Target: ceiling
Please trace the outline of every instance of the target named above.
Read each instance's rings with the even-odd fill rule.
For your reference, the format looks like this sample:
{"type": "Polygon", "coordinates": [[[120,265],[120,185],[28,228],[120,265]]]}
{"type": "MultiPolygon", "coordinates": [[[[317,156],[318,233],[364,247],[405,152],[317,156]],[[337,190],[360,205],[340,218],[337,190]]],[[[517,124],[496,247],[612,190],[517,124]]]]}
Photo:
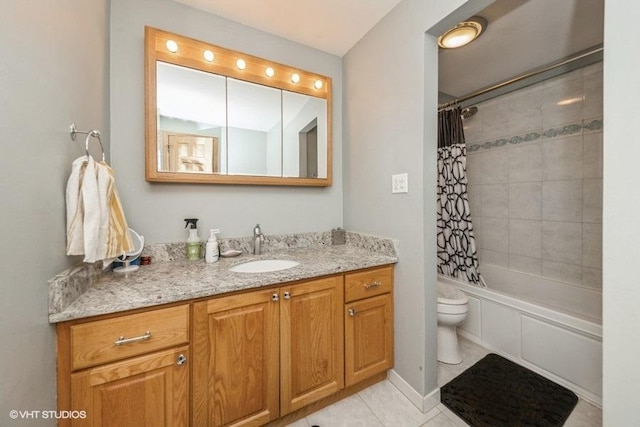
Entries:
{"type": "MultiPolygon", "coordinates": [[[[488,20],[489,25],[483,36],[467,46],[452,50],[441,50],[439,54],[439,84],[440,92],[459,97],[564,58],[574,53],[603,43],[604,0],[497,0],[478,14],[488,20]]],[[[402,0],[285,0],[173,0],[341,57],[394,7],[402,0]]]]}
{"type": "Polygon", "coordinates": [[[457,97],[463,96],[485,87],[507,80],[537,68],[565,58],[575,53],[603,43],[604,0],[498,0],[477,14],[488,20],[488,28],[479,39],[462,48],[446,50],[441,49],[439,53],[439,91],[457,97]]]}
{"type": "Polygon", "coordinates": [[[282,37],[341,57],[391,10],[402,0],[232,0],[173,0],[175,1],[282,37]]]}

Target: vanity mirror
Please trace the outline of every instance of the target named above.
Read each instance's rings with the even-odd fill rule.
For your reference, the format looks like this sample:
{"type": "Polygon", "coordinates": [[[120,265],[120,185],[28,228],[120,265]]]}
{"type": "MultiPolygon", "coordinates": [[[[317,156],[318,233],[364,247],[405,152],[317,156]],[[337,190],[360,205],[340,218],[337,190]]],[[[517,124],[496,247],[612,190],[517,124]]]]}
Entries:
{"type": "Polygon", "coordinates": [[[326,77],[153,28],[145,27],[146,179],[151,182],[172,182],[269,185],[330,186],[332,182],[331,145],[331,79],[326,77]]]}

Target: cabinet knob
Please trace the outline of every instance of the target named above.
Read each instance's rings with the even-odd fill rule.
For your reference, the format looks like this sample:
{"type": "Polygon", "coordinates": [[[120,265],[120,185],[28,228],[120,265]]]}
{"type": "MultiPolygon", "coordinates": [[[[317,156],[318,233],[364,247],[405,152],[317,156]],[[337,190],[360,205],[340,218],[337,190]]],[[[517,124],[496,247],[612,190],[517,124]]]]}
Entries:
{"type": "Polygon", "coordinates": [[[288,291],[283,293],[283,297],[285,300],[289,300],[291,297],[290,291],[289,293],[288,291]]]}
{"type": "Polygon", "coordinates": [[[279,295],[277,293],[273,293],[275,294],[272,294],[272,301],[276,302],[279,301],[279,295]]]}
{"type": "Polygon", "coordinates": [[[176,363],[178,364],[176,365],[184,365],[186,363],[187,359],[187,358],[184,354],[180,354],[177,359],[176,363]]]}
{"type": "Polygon", "coordinates": [[[357,313],[355,309],[353,308],[349,308],[348,311],[349,316],[354,317],[357,313]]]}

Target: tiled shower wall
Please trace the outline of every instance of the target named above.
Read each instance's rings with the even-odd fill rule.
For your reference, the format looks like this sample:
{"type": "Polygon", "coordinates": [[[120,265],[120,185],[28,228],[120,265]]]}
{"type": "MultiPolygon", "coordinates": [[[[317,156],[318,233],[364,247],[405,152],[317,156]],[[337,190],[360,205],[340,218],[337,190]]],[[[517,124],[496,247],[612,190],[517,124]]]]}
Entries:
{"type": "Polygon", "coordinates": [[[493,99],[479,104],[477,114],[464,122],[468,153],[467,168],[471,211],[481,265],[492,265],[568,283],[601,289],[602,273],[602,62],[600,62],[493,99]]]}

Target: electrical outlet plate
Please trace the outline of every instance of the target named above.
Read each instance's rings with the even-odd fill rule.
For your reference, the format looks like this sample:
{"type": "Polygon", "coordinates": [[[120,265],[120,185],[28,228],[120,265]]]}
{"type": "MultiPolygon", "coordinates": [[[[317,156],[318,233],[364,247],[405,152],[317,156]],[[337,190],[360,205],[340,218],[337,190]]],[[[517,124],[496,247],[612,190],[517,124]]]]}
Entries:
{"type": "Polygon", "coordinates": [[[392,175],[392,193],[408,193],[408,176],[407,172],[402,174],[398,174],[392,175]]]}

